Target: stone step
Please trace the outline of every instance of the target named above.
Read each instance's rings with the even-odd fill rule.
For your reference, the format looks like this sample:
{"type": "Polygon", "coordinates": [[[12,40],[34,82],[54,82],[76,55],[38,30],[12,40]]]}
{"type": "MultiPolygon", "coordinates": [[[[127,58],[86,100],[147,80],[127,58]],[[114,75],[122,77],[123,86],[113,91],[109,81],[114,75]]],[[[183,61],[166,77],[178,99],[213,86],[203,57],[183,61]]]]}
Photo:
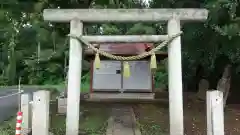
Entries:
{"type": "Polygon", "coordinates": [[[149,100],[154,99],[154,93],[102,93],[98,92],[100,93],[91,93],[89,98],[93,100],[102,100],[106,99],[107,101],[107,99],[120,100],[124,99],[139,100],[149,100]]]}

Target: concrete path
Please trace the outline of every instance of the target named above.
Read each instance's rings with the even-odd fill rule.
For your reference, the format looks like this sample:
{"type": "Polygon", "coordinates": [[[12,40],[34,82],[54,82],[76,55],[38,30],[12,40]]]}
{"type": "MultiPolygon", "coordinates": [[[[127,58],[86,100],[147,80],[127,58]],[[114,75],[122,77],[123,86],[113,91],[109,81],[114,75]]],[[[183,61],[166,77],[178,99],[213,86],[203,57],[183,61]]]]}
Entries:
{"type": "Polygon", "coordinates": [[[133,110],[131,106],[122,105],[118,105],[113,108],[112,109],[112,113],[110,118],[108,122],[108,126],[106,135],[141,135],[140,130],[137,128],[136,123],[135,116],[133,110]]]}

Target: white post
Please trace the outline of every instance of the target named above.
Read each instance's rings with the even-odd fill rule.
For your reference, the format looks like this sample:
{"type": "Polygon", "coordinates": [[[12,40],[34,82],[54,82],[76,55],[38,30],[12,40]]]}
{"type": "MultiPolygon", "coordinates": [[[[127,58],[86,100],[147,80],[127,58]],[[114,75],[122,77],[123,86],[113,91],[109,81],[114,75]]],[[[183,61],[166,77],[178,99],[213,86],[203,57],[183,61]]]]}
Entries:
{"type": "Polygon", "coordinates": [[[31,100],[31,95],[27,93],[28,94],[22,94],[21,97],[21,112],[23,112],[22,133],[24,134],[28,134],[30,132],[31,126],[31,115],[32,117],[31,108],[30,102],[31,100]]]}
{"type": "MultiPolygon", "coordinates": [[[[183,106],[182,87],[182,72],[181,53],[181,39],[182,38],[178,37],[175,39],[169,44],[168,49],[168,69],[169,73],[168,77],[169,85],[169,98],[170,128],[170,135],[184,135],[183,120],[183,106]]],[[[181,28],[180,27],[180,22],[179,18],[174,17],[168,21],[168,35],[173,35],[179,33],[181,28]]]]}
{"type": "Polygon", "coordinates": [[[210,108],[211,100],[211,96],[210,98],[211,94],[210,96],[211,91],[206,91],[206,109],[207,113],[206,111],[207,117],[207,135],[213,135],[212,132],[212,128],[213,130],[212,126],[212,122],[211,117],[212,119],[211,112],[211,106],[210,108]]]}
{"type": "MultiPolygon", "coordinates": [[[[66,135],[78,135],[79,125],[79,120],[80,102],[80,98],[81,78],[81,71],[82,67],[81,63],[82,59],[82,47],[79,41],[75,39],[70,39],[70,43],[69,60],[68,82],[67,105],[67,109],[66,128],[66,135]]],[[[72,34],[78,36],[82,35],[83,31],[83,24],[81,21],[77,20],[72,20],[70,23],[70,34],[72,34]]]]}
{"type": "Polygon", "coordinates": [[[216,90],[212,91],[207,91],[207,135],[224,135],[224,115],[223,98],[223,92],[216,90]]]}
{"type": "Polygon", "coordinates": [[[40,91],[34,92],[33,97],[33,101],[32,106],[33,104],[32,111],[32,134],[35,135],[49,135],[49,111],[50,97],[50,93],[51,92],[42,90],[40,91]]]}

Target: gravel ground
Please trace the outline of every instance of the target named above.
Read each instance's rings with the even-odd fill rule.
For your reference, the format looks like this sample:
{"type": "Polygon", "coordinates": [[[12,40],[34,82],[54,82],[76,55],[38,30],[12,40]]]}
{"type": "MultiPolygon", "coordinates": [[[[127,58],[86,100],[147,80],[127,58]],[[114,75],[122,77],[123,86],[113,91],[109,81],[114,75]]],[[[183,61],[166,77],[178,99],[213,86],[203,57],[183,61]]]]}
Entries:
{"type": "MultiPolygon", "coordinates": [[[[169,108],[165,106],[159,105],[148,105],[144,104],[146,105],[139,105],[135,106],[134,110],[139,123],[142,127],[142,135],[164,135],[169,134],[169,108]]],[[[188,100],[188,97],[184,97],[184,121],[185,135],[206,135],[206,122],[207,124],[206,118],[206,114],[205,103],[188,100]]],[[[227,105],[226,109],[225,110],[225,135],[240,135],[240,105],[227,105]]]]}

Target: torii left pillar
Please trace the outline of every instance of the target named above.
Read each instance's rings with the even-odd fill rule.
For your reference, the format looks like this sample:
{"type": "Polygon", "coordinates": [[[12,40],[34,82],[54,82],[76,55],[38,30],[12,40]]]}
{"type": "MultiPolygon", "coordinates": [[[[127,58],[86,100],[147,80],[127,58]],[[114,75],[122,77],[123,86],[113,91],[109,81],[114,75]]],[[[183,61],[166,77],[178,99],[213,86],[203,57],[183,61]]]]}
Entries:
{"type": "MultiPolygon", "coordinates": [[[[79,125],[79,121],[80,101],[80,96],[81,80],[82,62],[82,46],[80,42],[75,39],[70,38],[70,43],[69,58],[68,85],[67,87],[68,91],[67,96],[71,98],[67,98],[67,119],[70,119],[66,121],[66,135],[77,135],[78,133],[79,125]]],[[[83,32],[83,23],[77,19],[74,19],[70,21],[70,34],[76,35],[77,36],[81,36],[83,32]]]]}

